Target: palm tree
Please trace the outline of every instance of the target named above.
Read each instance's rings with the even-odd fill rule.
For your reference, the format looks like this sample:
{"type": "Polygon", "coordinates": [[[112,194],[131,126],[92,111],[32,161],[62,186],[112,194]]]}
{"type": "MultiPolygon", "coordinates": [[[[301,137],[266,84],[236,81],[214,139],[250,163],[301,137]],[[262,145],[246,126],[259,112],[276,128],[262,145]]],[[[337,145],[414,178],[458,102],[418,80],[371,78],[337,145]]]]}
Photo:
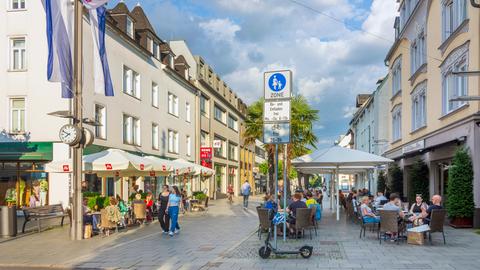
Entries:
{"type": "MultiPolygon", "coordinates": [[[[287,175],[290,175],[291,169],[291,159],[304,155],[310,152],[310,147],[316,148],[317,137],[313,132],[312,126],[319,119],[317,110],[312,109],[305,98],[300,95],[292,97],[291,104],[291,141],[287,146],[287,175]]],[[[246,143],[255,143],[255,139],[263,140],[263,108],[264,100],[260,99],[251,105],[248,109],[245,127],[244,138],[246,143]]],[[[267,144],[265,147],[268,154],[268,159],[269,179],[274,179],[274,156],[275,146],[271,144],[267,144]]],[[[287,176],[287,184],[288,190],[290,193],[290,180],[287,176]]],[[[273,181],[269,181],[269,190],[273,190],[273,181]]]]}

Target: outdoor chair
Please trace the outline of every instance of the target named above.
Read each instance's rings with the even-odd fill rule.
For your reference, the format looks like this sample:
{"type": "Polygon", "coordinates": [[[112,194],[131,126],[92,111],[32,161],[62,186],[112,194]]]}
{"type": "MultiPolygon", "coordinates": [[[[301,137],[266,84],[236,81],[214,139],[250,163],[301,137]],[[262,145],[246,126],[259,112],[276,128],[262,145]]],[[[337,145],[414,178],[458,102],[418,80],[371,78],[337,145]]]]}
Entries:
{"type": "MultiPolygon", "coordinates": [[[[395,233],[399,234],[398,217],[398,213],[397,211],[387,210],[379,210],[380,220],[380,224],[378,232],[378,237],[381,245],[382,236],[382,232],[383,234],[384,240],[386,240],[386,233],[388,232],[395,233]]],[[[397,241],[398,245],[399,241],[397,241]]]]}
{"type": "Polygon", "coordinates": [[[146,204],[144,203],[133,203],[133,223],[137,223],[139,221],[141,222],[145,220],[146,218],[146,204]]]}
{"type": "Polygon", "coordinates": [[[311,219],[312,213],[312,209],[306,208],[298,208],[296,211],[296,216],[294,230],[295,228],[295,236],[298,237],[298,232],[301,231],[303,236],[304,235],[305,229],[309,229],[310,233],[310,239],[312,239],[312,235],[311,230],[314,229],[314,226],[311,219]]]}
{"type": "Polygon", "coordinates": [[[109,220],[107,213],[107,209],[101,209],[100,212],[100,226],[104,234],[108,236],[110,232],[110,229],[115,229],[116,232],[118,232],[118,224],[114,222],[109,220]]]}
{"type": "Polygon", "coordinates": [[[372,223],[365,223],[362,215],[360,206],[358,206],[357,209],[357,219],[360,223],[361,227],[360,232],[360,238],[362,238],[362,231],[364,239],[365,237],[367,227],[370,227],[373,232],[375,228],[378,229],[379,225],[380,224],[376,222],[372,223]]]}
{"type": "Polygon", "coordinates": [[[263,231],[267,231],[267,234],[271,225],[269,209],[259,207],[258,209],[257,207],[257,211],[259,219],[259,225],[257,233],[259,238],[259,240],[261,240],[261,236],[263,231]]]}
{"type": "Polygon", "coordinates": [[[355,223],[354,217],[355,219],[354,214],[353,205],[352,203],[348,203],[347,206],[346,211],[347,217],[347,221],[349,217],[353,223],[354,221],[355,223]]]}
{"type": "Polygon", "coordinates": [[[317,236],[317,226],[318,224],[316,218],[315,220],[316,211],[317,207],[315,206],[313,206],[309,209],[311,209],[310,219],[312,223],[313,228],[315,232],[315,236],[317,236]]]}
{"type": "Polygon", "coordinates": [[[429,227],[430,225],[430,229],[428,232],[430,244],[432,244],[432,239],[431,234],[437,232],[442,233],[444,244],[445,245],[446,243],[444,231],[444,225],[446,214],[446,210],[444,209],[433,209],[431,213],[431,217],[429,227]]]}

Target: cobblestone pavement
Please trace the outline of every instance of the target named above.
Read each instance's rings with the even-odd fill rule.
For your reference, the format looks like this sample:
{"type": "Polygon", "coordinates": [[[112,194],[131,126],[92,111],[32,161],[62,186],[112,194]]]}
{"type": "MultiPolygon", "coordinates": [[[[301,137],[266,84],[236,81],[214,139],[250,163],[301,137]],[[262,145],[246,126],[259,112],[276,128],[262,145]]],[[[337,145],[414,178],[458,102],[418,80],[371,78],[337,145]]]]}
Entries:
{"type": "Polygon", "coordinates": [[[240,201],[231,206],[223,200],[214,202],[207,213],[193,213],[181,218],[182,232],[171,239],[161,234],[157,222],[140,228],[114,234],[109,237],[95,237],[89,240],[74,242],[68,241],[68,228],[58,228],[0,243],[0,269],[28,269],[28,265],[37,269],[59,268],[124,269],[263,269],[399,269],[480,269],[480,237],[471,230],[456,230],[446,227],[447,246],[442,244],[441,235],[433,235],[434,245],[415,246],[404,243],[397,244],[388,242],[379,244],[375,233],[367,231],[367,237],[359,240],[359,227],[343,219],[337,222],[333,213],[328,209],[324,210],[323,218],[319,225],[318,235],[310,240],[307,233],[307,239],[289,240],[285,244],[279,238],[279,248],[284,249],[297,248],[308,243],[314,247],[314,255],[307,260],[295,255],[272,257],[267,260],[260,259],[257,252],[262,243],[258,238],[255,232],[258,222],[253,203],[248,211],[242,209],[240,201]]]}

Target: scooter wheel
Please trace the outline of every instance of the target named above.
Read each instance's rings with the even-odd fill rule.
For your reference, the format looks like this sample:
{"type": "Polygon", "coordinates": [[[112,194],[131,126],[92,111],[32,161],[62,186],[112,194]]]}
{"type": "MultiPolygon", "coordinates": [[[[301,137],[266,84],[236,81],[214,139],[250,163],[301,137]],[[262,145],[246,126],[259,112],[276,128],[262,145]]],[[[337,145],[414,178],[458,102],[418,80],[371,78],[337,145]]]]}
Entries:
{"type": "Polygon", "coordinates": [[[270,258],[269,257],[270,255],[272,250],[270,249],[272,248],[268,247],[262,246],[259,250],[259,256],[264,259],[270,258]]]}
{"type": "Polygon", "coordinates": [[[303,258],[307,259],[310,258],[313,252],[313,247],[311,246],[304,246],[300,248],[300,254],[303,258]]]}

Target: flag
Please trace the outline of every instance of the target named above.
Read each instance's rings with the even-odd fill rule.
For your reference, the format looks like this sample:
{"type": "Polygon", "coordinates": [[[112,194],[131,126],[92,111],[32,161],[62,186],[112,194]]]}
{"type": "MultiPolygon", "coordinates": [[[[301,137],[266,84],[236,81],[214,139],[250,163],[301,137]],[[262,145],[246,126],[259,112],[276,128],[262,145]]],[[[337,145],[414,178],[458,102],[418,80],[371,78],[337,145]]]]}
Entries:
{"type": "Polygon", "coordinates": [[[109,0],[83,0],[83,4],[89,11],[91,29],[94,46],[93,64],[94,68],[94,91],[99,94],[105,94],[105,96],[114,96],[113,85],[111,79],[107,58],[105,46],[106,15],[106,11],[105,3],[109,0]]]}
{"type": "Polygon", "coordinates": [[[73,98],[73,63],[72,59],[73,29],[73,7],[69,1],[59,0],[43,0],[43,3],[46,14],[46,27],[48,51],[47,66],[47,79],[52,82],[61,82],[63,98],[73,98]]]}

